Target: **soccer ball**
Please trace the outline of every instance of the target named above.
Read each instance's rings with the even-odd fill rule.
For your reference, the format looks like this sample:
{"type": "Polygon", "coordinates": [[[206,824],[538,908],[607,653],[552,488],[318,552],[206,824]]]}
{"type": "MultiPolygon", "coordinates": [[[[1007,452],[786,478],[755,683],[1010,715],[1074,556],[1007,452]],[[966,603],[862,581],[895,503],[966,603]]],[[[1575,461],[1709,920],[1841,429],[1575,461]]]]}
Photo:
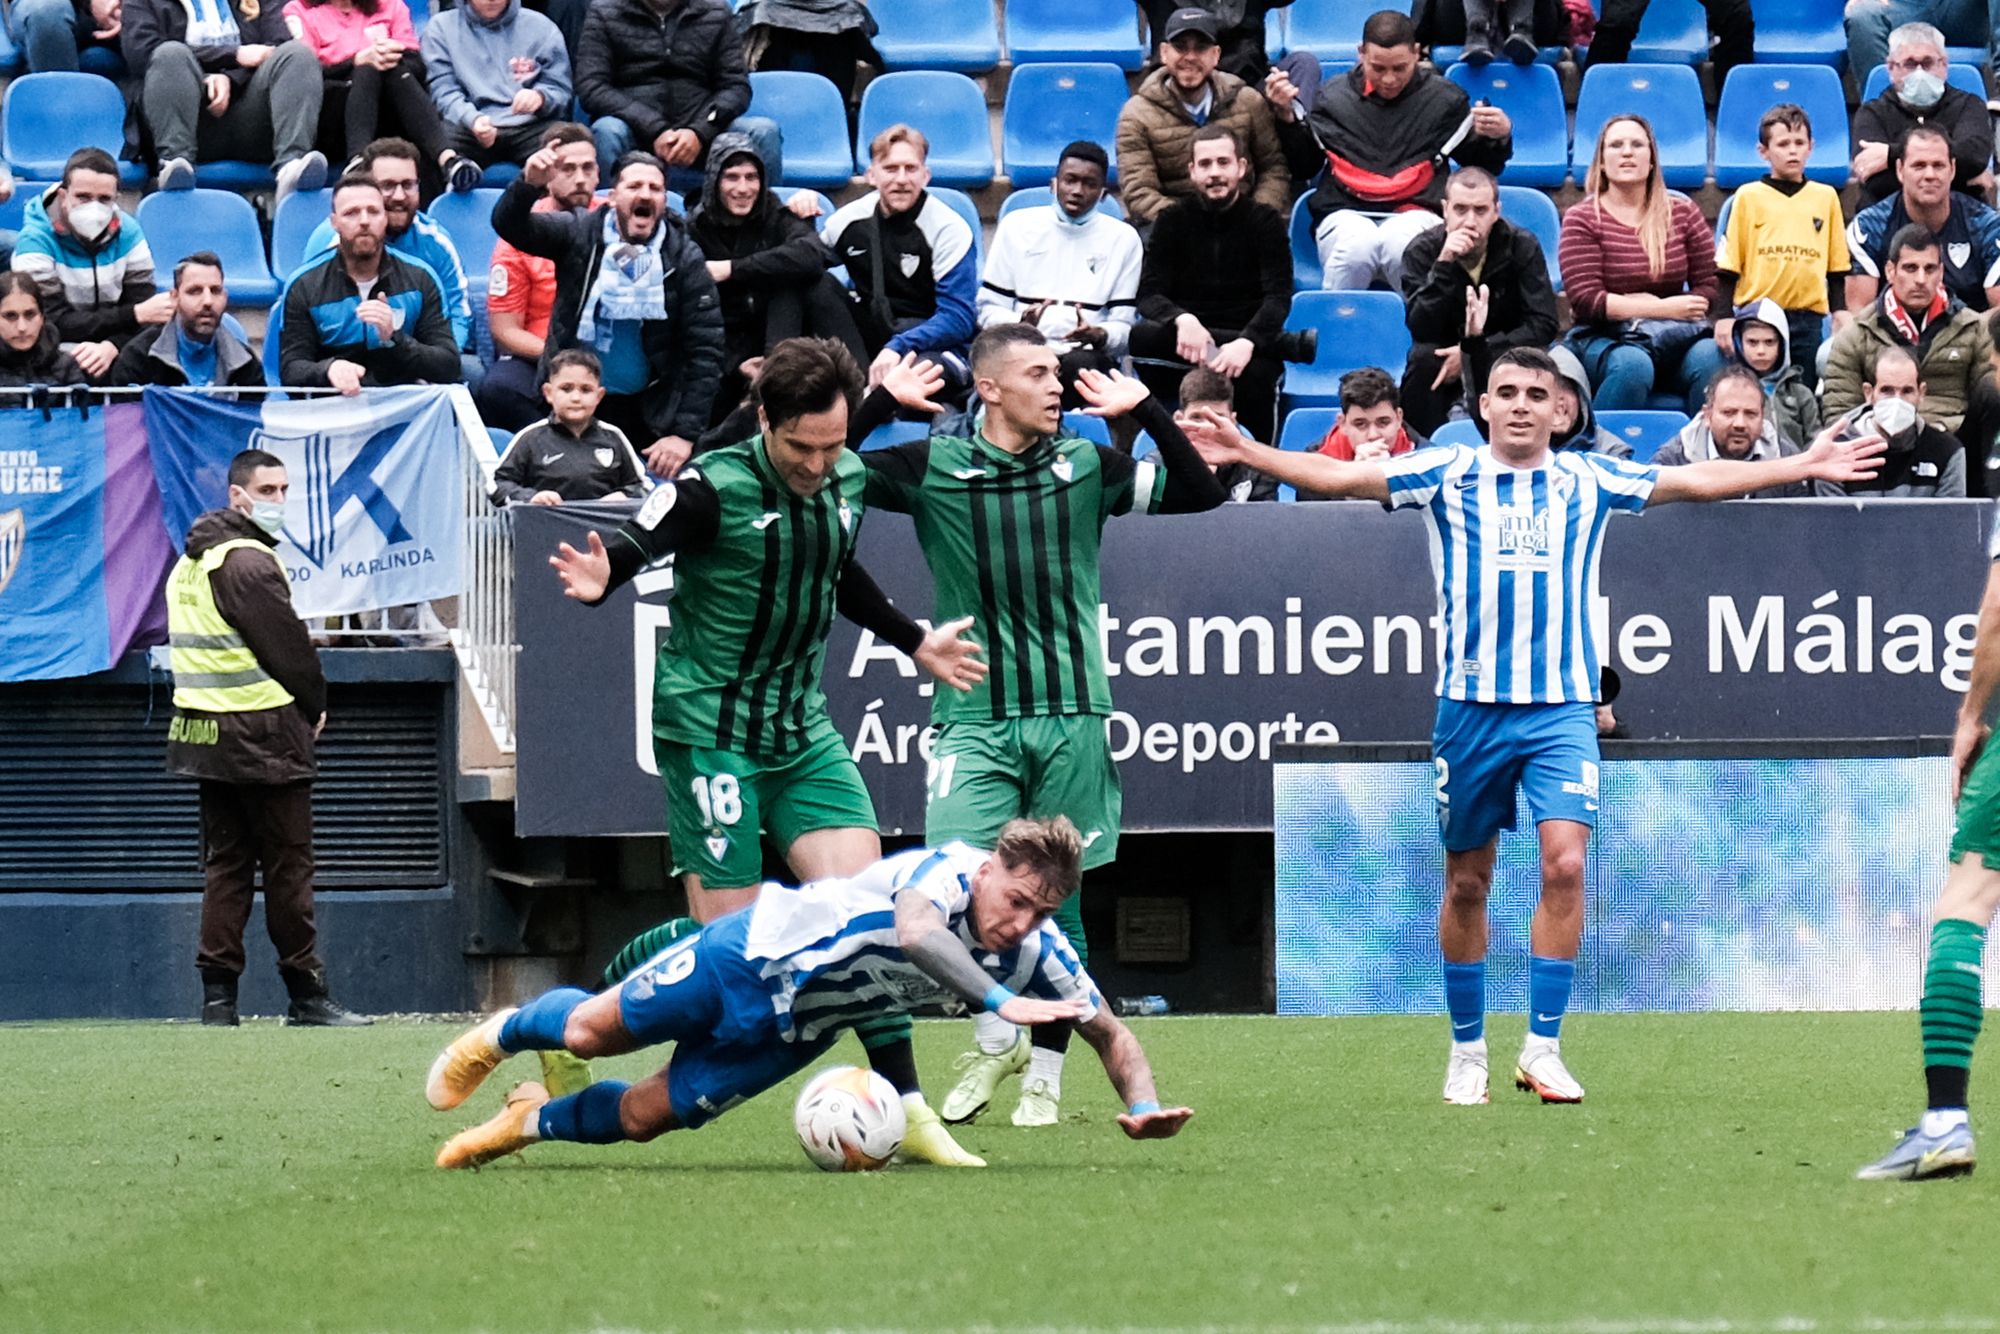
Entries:
{"type": "Polygon", "coordinates": [[[820,1072],[802,1090],[795,1107],[795,1129],[806,1154],[821,1170],[850,1172],[876,1170],[886,1165],[900,1146],[907,1127],[905,1110],[891,1083],[873,1071],[843,1065],[820,1072]]]}

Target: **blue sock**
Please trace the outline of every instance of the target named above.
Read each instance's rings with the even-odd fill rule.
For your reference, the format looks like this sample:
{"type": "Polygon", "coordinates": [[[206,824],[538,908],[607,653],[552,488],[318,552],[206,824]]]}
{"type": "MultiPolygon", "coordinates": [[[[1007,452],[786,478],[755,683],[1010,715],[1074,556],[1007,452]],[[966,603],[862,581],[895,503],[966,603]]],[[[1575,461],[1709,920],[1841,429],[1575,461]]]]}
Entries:
{"type": "Polygon", "coordinates": [[[1531,961],[1529,1033],[1536,1036],[1556,1039],[1570,997],[1575,969],[1574,960],[1532,956],[1531,961]]]}
{"type": "Polygon", "coordinates": [[[509,1054],[525,1050],[560,1050],[564,1048],[563,1034],[567,1019],[576,1007],[591,997],[592,993],[576,988],[559,988],[543,994],[520,1008],[503,1025],[498,1038],[501,1049],[509,1054]]]}
{"type": "Polygon", "coordinates": [[[600,1144],[621,1142],[626,1138],[619,1115],[620,1099],[630,1085],[622,1081],[604,1080],[593,1084],[577,1093],[549,1101],[540,1108],[538,1123],[540,1137],[545,1140],[600,1144]]]}
{"type": "Polygon", "coordinates": [[[1485,990],[1485,963],[1480,961],[1471,963],[1445,963],[1443,967],[1447,1002],[1454,1041],[1468,1043],[1482,1039],[1485,990]]]}

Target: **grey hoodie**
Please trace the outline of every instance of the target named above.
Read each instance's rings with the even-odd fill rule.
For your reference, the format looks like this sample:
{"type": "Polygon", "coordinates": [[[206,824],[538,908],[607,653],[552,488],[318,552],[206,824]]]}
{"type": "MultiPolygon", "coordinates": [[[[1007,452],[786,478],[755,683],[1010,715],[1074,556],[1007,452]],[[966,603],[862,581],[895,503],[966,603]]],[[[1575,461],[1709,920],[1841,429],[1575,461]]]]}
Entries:
{"type": "Polygon", "coordinates": [[[1820,432],[1823,416],[1819,398],[1807,384],[1804,373],[1792,363],[1788,319],[1784,310],[1771,298],[1764,298],[1736,309],[1732,337],[1733,358],[1748,366],[1741,343],[1745,324],[1752,322],[1768,325],[1776,331],[1780,345],[1779,358],[1772,372],[1761,374],[1767,397],[1767,419],[1775,419],[1781,432],[1801,449],[1807,448],[1820,432]]]}
{"type": "Polygon", "coordinates": [[[468,128],[483,114],[501,128],[568,117],[573,93],[571,65],[560,29],[544,15],[521,7],[520,0],[511,0],[496,20],[484,20],[464,3],[434,16],[423,32],[421,46],[433,99],[445,121],[468,128]],[[512,98],[525,87],[544,97],[543,108],[532,117],[511,111],[512,98]],[[511,62],[518,58],[535,63],[536,71],[525,83],[512,73],[511,62]]]}

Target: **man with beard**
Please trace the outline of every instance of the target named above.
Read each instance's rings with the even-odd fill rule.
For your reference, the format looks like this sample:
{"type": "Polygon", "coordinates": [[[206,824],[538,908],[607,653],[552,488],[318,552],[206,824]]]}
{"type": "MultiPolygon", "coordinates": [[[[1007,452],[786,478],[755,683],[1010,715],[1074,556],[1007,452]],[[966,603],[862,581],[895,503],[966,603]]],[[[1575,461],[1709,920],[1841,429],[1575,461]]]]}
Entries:
{"type": "Polygon", "coordinates": [[[143,330],[124,346],[109,378],[116,385],[209,386],[263,386],[266,379],[255,355],[236,331],[224,326],[228,299],[221,259],[210,251],[198,251],[181,260],[174,270],[173,313],[164,325],[143,330]]]}
{"type": "MultiPolygon", "coordinates": [[[[1756,372],[1742,365],[1729,365],[1718,371],[1708,384],[1703,414],[1690,421],[1653,459],[1654,466],[1664,468],[1716,460],[1751,462],[1789,458],[1802,452],[1800,446],[1780,431],[1766,412],[1763,386],[1756,372]]],[[[1750,499],[1798,498],[1840,493],[1822,483],[1796,479],[1750,493],[1750,499]]]]}

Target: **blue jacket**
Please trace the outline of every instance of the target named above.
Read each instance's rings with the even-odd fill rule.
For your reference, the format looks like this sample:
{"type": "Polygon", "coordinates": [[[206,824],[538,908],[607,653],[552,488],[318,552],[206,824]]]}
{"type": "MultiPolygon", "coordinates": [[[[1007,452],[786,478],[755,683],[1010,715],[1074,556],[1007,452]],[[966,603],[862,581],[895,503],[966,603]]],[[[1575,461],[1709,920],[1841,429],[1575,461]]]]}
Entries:
{"type": "Polygon", "coordinates": [[[155,263],[136,218],[120,208],[111,225],[95,242],[87,242],[55,224],[46,207],[60,187],[54,184],[27,201],[12,259],[12,269],[30,276],[42,297],[45,320],[64,342],[112,341],[121,345],[139,329],[134,311],[137,305],[155,294],[155,263]]]}
{"type": "MultiPolygon", "coordinates": [[[[443,228],[420,210],[405,231],[388,239],[387,248],[403,257],[414,260],[427,269],[438,283],[454,337],[460,350],[470,351],[473,346],[470,308],[463,268],[455,246],[443,228]]],[[[335,236],[329,219],[321,223],[309,237],[299,271],[335,250],[335,236]]]]}
{"type": "Polygon", "coordinates": [[[461,380],[461,362],[439,300],[437,280],[428,267],[384,253],[373,292],[400,316],[394,336],[385,342],[355,316],[361,297],[335,251],[313,257],[290,277],[266,335],[266,368],[272,383],[295,387],[327,386],[329,364],[336,359],[357,363],[366,369],[365,385],[446,384],[461,380]]]}
{"type": "Polygon", "coordinates": [[[433,99],[445,121],[469,128],[480,115],[488,115],[496,126],[507,127],[565,117],[569,112],[573,89],[570,59],[559,28],[543,14],[521,8],[520,0],[511,0],[500,16],[489,23],[464,4],[435,15],[422,34],[422,51],[433,99]],[[533,117],[509,110],[514,96],[525,87],[543,95],[544,107],[533,117]],[[535,62],[538,71],[525,83],[512,74],[509,63],[519,57],[535,62]]]}

